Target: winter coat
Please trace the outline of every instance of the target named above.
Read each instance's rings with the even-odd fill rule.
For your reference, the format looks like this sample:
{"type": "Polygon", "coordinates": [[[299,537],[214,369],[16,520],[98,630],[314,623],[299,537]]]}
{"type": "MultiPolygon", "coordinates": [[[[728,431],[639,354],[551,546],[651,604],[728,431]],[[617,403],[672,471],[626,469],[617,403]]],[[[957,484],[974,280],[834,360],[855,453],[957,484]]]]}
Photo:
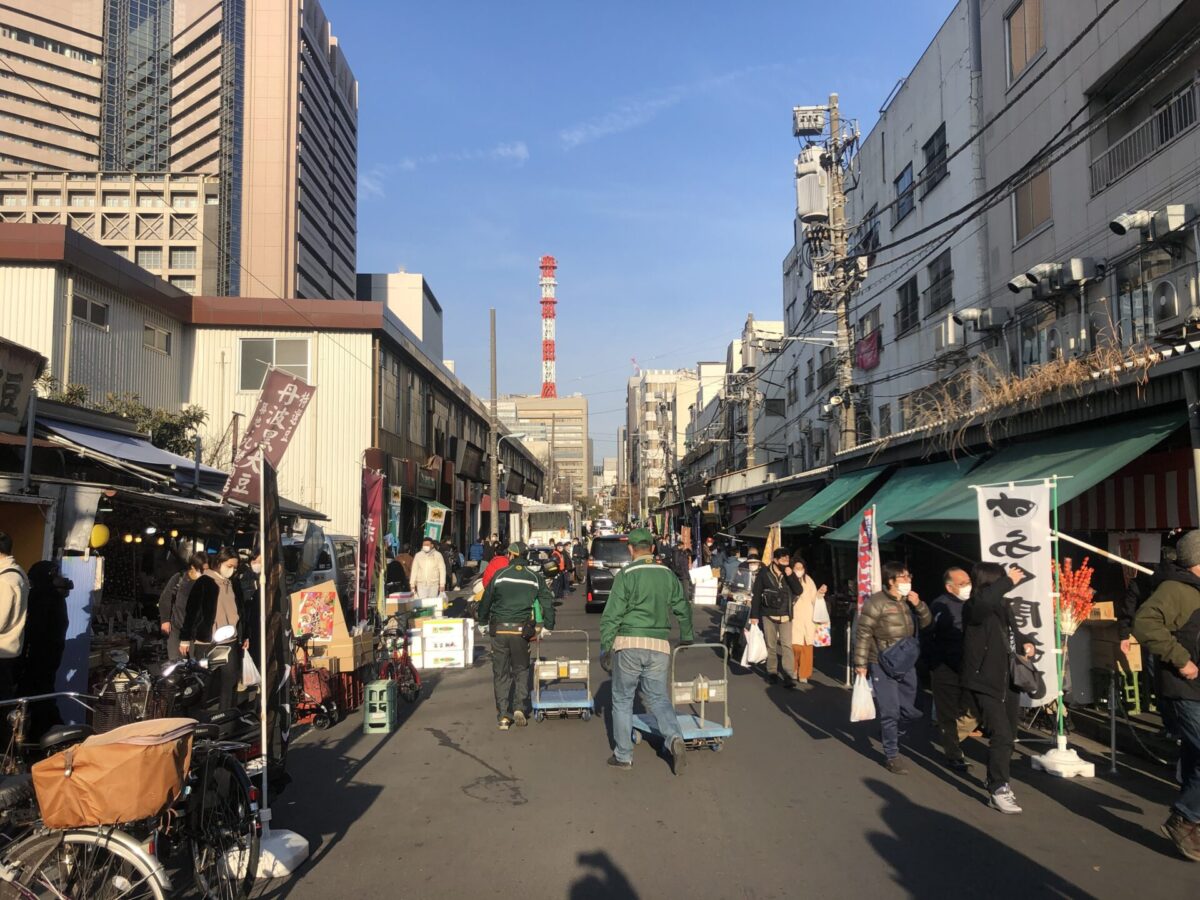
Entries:
{"type": "Polygon", "coordinates": [[[1188,570],[1172,564],[1164,574],[1164,579],[1137,612],[1133,622],[1133,634],[1149,651],[1162,660],[1162,695],[1167,698],[1200,701],[1200,678],[1188,680],[1179,675],[1179,670],[1190,662],[1200,665],[1200,580],[1188,570]]]}
{"type": "Polygon", "coordinates": [[[436,549],[429,553],[422,550],[415,555],[411,566],[410,583],[415,588],[420,585],[436,584],[441,591],[447,583],[447,571],[444,557],[436,549]]]}
{"type": "Polygon", "coordinates": [[[0,659],[15,659],[21,655],[28,604],[30,585],[26,574],[11,556],[0,557],[0,659]]]}
{"type": "MultiPolygon", "coordinates": [[[[217,579],[220,577],[215,571],[209,570],[193,583],[187,597],[184,620],[179,633],[181,642],[198,642],[207,643],[212,640],[221,586],[217,579]]],[[[245,636],[246,619],[240,581],[236,575],[228,583],[233,591],[239,617],[237,625],[239,642],[245,636]]]]}
{"type": "Polygon", "coordinates": [[[811,577],[806,573],[802,576],[789,576],[788,580],[794,596],[792,609],[791,638],[792,645],[811,645],[815,644],[817,624],[813,622],[814,609],[818,594],[817,586],[811,577]]]}
{"type": "Polygon", "coordinates": [[[617,636],[645,637],[666,640],[670,635],[670,613],[674,614],[679,623],[681,640],[689,642],[693,639],[692,609],[685,596],[681,582],[671,569],[653,561],[653,557],[641,556],[617,571],[601,620],[600,632],[602,652],[610,651],[617,636]]]}
{"type": "Polygon", "coordinates": [[[506,567],[509,563],[508,557],[497,553],[488,564],[482,575],[482,582],[485,589],[489,585],[497,573],[506,567]]]}
{"type": "Polygon", "coordinates": [[[964,605],[963,616],[964,631],[961,675],[963,687],[975,692],[998,698],[1005,697],[1010,685],[1010,658],[1013,652],[1018,652],[1030,639],[1021,633],[1014,617],[1010,601],[1005,595],[1015,587],[1007,574],[991,585],[974,589],[970,600],[964,605]]]}
{"type": "Polygon", "coordinates": [[[758,619],[764,616],[782,619],[790,618],[793,604],[792,587],[780,569],[778,572],[773,565],[761,567],[753,582],[752,589],[751,618],[758,619]]]}
{"type": "Polygon", "coordinates": [[[915,607],[905,599],[892,597],[883,590],[871,595],[863,605],[858,617],[854,640],[853,664],[857,668],[866,666],[877,661],[880,653],[907,637],[917,636],[919,628],[928,627],[932,620],[932,614],[924,601],[919,601],[915,607]]]}
{"type": "Polygon", "coordinates": [[[490,582],[479,605],[478,614],[480,622],[517,625],[534,619],[533,608],[534,599],[538,600],[541,608],[544,628],[553,630],[555,623],[555,611],[552,594],[540,572],[535,568],[529,567],[527,559],[518,558],[502,569],[490,582]]]}
{"type": "Polygon", "coordinates": [[[930,670],[945,664],[956,673],[961,672],[963,649],[963,612],[966,601],[947,593],[943,593],[930,604],[933,620],[931,625],[923,630],[921,637],[922,647],[922,654],[930,670]]]}

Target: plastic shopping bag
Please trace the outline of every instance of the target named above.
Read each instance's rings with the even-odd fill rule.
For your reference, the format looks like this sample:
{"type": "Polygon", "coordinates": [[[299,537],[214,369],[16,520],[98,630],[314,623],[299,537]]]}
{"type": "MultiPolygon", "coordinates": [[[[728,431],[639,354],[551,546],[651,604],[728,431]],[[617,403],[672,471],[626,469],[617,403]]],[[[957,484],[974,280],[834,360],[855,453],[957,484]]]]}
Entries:
{"type": "Polygon", "coordinates": [[[830,624],[817,624],[815,627],[814,642],[813,640],[814,647],[821,648],[826,648],[832,646],[830,624]]]}
{"type": "Polygon", "coordinates": [[[743,667],[749,667],[755,664],[766,662],[767,656],[767,650],[764,637],[760,627],[755,625],[748,628],[745,633],[746,641],[746,647],[740,663],[743,667]]]}
{"type": "Polygon", "coordinates": [[[248,652],[242,653],[242,674],[241,679],[242,683],[246,688],[260,684],[260,673],[254,661],[248,652]]]}
{"type": "Polygon", "coordinates": [[[818,595],[814,602],[812,618],[813,623],[818,625],[829,624],[831,620],[826,601],[824,595],[818,595]]]}
{"type": "Polygon", "coordinates": [[[850,717],[850,722],[856,722],[873,720],[876,716],[876,711],[869,680],[864,676],[857,676],[853,687],[850,717]]]}

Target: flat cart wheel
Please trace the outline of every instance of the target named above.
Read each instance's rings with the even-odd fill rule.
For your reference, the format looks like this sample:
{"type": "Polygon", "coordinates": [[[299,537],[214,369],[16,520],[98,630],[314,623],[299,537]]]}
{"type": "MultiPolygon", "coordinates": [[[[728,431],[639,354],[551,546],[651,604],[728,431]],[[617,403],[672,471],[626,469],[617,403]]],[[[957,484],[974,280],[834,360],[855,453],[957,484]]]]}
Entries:
{"type": "Polygon", "coordinates": [[[635,729],[632,733],[631,739],[633,745],[637,745],[641,743],[642,737],[641,732],[635,729]]]}
{"type": "Polygon", "coordinates": [[[592,711],[584,709],[581,713],[580,717],[582,721],[589,721],[592,715],[592,711]]]}
{"type": "Polygon", "coordinates": [[[534,712],[534,717],[535,721],[539,723],[543,721],[545,717],[545,713],[540,710],[534,712]]]}
{"type": "Polygon", "coordinates": [[[723,749],[723,741],[717,740],[711,745],[711,749],[715,752],[721,752],[723,749]]]}

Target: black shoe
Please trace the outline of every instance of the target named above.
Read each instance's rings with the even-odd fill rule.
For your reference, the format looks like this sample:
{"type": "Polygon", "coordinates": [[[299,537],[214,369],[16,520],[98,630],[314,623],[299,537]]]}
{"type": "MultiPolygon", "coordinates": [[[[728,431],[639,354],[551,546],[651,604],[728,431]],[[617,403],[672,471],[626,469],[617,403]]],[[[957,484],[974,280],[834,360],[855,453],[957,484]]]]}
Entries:
{"type": "Polygon", "coordinates": [[[948,768],[960,774],[968,774],[970,771],[970,762],[964,758],[958,758],[960,759],[949,760],[947,764],[948,768]]]}
{"type": "Polygon", "coordinates": [[[513,723],[512,719],[506,716],[500,718],[498,724],[499,730],[506,731],[510,729],[513,723]]]}
{"type": "Polygon", "coordinates": [[[788,690],[794,690],[798,684],[791,676],[783,676],[782,681],[783,687],[788,690]]]}
{"type": "Polygon", "coordinates": [[[771,685],[776,685],[780,683],[780,679],[778,675],[774,673],[768,674],[768,683],[771,685]]]}
{"type": "Polygon", "coordinates": [[[672,754],[673,769],[673,773],[676,777],[682,775],[687,764],[686,755],[687,748],[685,743],[682,738],[673,738],[670,749],[672,754]]]}
{"type": "Polygon", "coordinates": [[[632,762],[624,762],[618,759],[613,754],[607,761],[607,766],[612,768],[621,769],[630,769],[632,766],[632,762]]]}
{"type": "Polygon", "coordinates": [[[896,775],[905,775],[909,772],[898,757],[885,760],[884,768],[890,773],[896,775]]]}

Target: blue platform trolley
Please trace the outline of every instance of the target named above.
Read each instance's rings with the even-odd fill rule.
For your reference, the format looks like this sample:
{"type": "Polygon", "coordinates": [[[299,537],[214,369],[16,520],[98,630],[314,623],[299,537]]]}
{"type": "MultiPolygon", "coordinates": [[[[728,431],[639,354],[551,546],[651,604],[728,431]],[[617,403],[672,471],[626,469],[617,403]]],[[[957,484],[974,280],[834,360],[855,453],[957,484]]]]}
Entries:
{"type": "MultiPolygon", "coordinates": [[[[733,735],[728,702],[728,648],[720,642],[677,646],[672,653],[670,677],[670,697],[684,741],[688,749],[708,748],[716,752],[723,750],[724,741],[733,735]],[[697,650],[716,650],[721,659],[721,674],[718,680],[699,673],[690,681],[677,681],[676,664],[679,653],[697,650]],[[710,719],[711,706],[720,706],[720,716],[710,719]]],[[[634,713],[632,740],[635,745],[646,735],[663,736],[656,718],[651,712],[634,713]]]]}
{"type": "Polygon", "coordinates": [[[584,630],[563,629],[553,631],[552,639],[567,635],[583,636],[583,659],[574,659],[563,656],[551,659],[543,656],[543,640],[535,641],[534,676],[532,708],[535,721],[541,722],[548,717],[568,718],[577,717],[584,721],[589,720],[594,712],[594,702],[590,680],[590,635],[584,630]]]}

